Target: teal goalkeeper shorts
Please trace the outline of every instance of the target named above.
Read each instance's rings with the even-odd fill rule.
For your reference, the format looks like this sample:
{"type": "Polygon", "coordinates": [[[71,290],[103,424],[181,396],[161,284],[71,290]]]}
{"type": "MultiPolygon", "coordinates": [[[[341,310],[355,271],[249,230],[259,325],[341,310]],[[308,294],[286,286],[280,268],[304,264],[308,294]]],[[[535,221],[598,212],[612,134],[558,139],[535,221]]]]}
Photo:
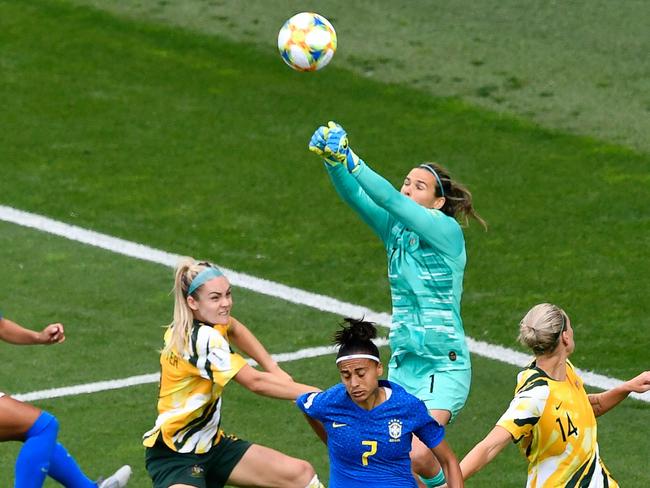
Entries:
{"type": "Polygon", "coordinates": [[[402,386],[408,392],[423,401],[429,410],[448,410],[451,414],[450,424],[465,405],[470,390],[471,378],[471,369],[440,371],[435,369],[433,363],[416,355],[407,353],[390,359],[388,379],[402,386]]]}

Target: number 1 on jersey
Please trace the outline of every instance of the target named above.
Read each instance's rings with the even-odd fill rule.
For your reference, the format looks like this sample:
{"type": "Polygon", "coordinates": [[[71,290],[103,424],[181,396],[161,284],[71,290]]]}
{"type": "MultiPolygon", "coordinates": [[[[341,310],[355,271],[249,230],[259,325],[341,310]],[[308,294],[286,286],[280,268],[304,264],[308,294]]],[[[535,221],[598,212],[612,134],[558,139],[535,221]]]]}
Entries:
{"type": "Polygon", "coordinates": [[[367,467],[368,463],[368,458],[373,455],[376,454],[377,450],[377,441],[362,441],[362,445],[371,447],[370,448],[370,450],[363,453],[362,456],[362,465],[367,467]]]}

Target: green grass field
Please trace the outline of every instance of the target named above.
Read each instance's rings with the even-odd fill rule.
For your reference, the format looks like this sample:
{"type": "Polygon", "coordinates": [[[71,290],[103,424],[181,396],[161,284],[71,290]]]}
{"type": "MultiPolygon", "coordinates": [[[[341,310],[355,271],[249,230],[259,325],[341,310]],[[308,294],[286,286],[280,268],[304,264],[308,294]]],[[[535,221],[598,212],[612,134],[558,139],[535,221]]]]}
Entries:
{"type": "Polygon", "coordinates": [[[243,2],[220,0],[185,0],[181,2],[150,0],[131,2],[120,0],[68,0],[78,5],[90,5],[128,18],[143,19],[207,34],[255,44],[262,53],[273,54],[275,37],[280,26],[291,14],[302,11],[318,11],[334,23],[340,38],[336,64],[367,78],[410,86],[437,96],[454,96],[501,113],[510,113],[575,134],[592,135],[648,151],[650,124],[650,67],[645,60],[650,49],[650,34],[647,28],[650,4],[643,0],[628,0],[617,4],[604,0],[580,0],[562,3],[510,0],[484,0],[477,2],[458,0],[395,0],[390,2],[371,0],[250,0],[243,2]]]}
{"type": "MultiPolygon", "coordinates": [[[[472,189],[477,208],[491,225],[487,233],[475,225],[466,230],[469,262],[465,281],[464,319],[470,337],[519,349],[515,341],[517,321],[533,303],[552,300],[569,310],[579,344],[573,359],[579,367],[625,380],[648,366],[646,329],[650,285],[646,250],[650,244],[650,156],[627,107],[649,102],[638,95],[645,83],[631,60],[584,44],[584,63],[568,66],[563,82],[572,89],[541,109],[539,98],[526,91],[540,89],[531,80],[508,104],[465,95],[442,86],[461,75],[468,89],[486,81],[477,74],[481,66],[449,67],[439,90],[415,82],[429,74],[399,66],[398,52],[388,46],[375,56],[388,56],[372,76],[354,59],[369,58],[339,2],[328,2],[342,50],[327,69],[317,74],[292,73],[275,52],[275,37],[263,42],[297,8],[253,3],[245,13],[230,3],[186,1],[184,12],[174,11],[174,2],[100,2],[106,12],[79,6],[86,1],[0,1],[0,203],[179,254],[206,257],[226,267],[383,311],[389,311],[385,259],[379,242],[337,198],[318,160],[305,149],[313,129],[332,118],[348,128],[355,151],[396,185],[414,163],[435,158],[472,189]],[[604,57],[615,58],[622,80],[613,81],[611,123],[598,126],[601,100],[582,89],[581,77],[588,77],[604,57]],[[553,121],[563,117],[562,96],[584,107],[570,127],[553,121]],[[267,8],[273,15],[268,25],[260,13],[267,8]]],[[[68,340],[57,348],[18,348],[0,343],[4,361],[0,390],[13,394],[155,372],[163,325],[171,319],[171,269],[142,262],[0,221],[1,308],[6,315],[34,328],[55,320],[66,324],[68,340]]],[[[36,403],[54,412],[61,420],[61,438],[94,477],[128,461],[135,469],[132,487],[148,487],[139,437],[155,420],[155,384],[36,403]]],[[[225,428],[246,438],[307,458],[326,478],[326,453],[291,404],[257,398],[235,385],[226,394],[225,428]]],[[[338,319],[333,315],[237,289],[234,315],[249,325],[274,354],[327,344],[338,319]]],[[[603,458],[624,487],[650,486],[650,477],[641,468],[649,453],[647,403],[629,400],[598,422],[603,458]]],[[[473,390],[465,411],[448,433],[453,447],[461,456],[488,431],[510,400],[517,368],[475,356],[473,390]]],[[[469,486],[524,486],[526,464],[513,446],[468,484],[469,486]]],[[[299,380],[325,387],[338,381],[330,357],[291,362],[285,366],[299,380]]],[[[11,486],[12,468],[19,444],[0,444],[0,486],[11,486]]],[[[383,26],[399,17],[400,35],[408,40],[408,22],[417,14],[396,4],[386,13],[383,26]]],[[[483,38],[486,51],[504,54],[504,40],[483,38]]],[[[607,33],[630,40],[634,31],[613,28],[607,33]]],[[[496,14],[518,11],[509,1],[496,14]]],[[[469,26],[480,16],[476,12],[465,12],[469,26]]],[[[527,42],[523,29],[507,31],[527,42]]],[[[629,10],[605,13],[623,19],[629,10]]],[[[448,44],[462,36],[442,35],[448,44]]]]}

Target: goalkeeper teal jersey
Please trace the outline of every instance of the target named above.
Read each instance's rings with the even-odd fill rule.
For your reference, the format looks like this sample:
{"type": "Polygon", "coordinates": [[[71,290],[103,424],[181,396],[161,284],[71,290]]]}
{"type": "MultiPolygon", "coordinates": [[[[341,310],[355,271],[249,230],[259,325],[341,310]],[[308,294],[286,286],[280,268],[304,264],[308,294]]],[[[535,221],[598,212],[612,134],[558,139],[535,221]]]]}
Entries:
{"type": "Polygon", "coordinates": [[[392,301],[392,326],[389,337],[392,352],[391,365],[399,361],[400,356],[411,353],[431,362],[437,371],[467,369],[471,367],[460,310],[466,254],[463,232],[456,220],[435,209],[427,209],[399,192],[385,179],[361,161],[359,169],[351,175],[343,165],[328,166],[328,172],[339,194],[379,236],[384,243],[388,258],[388,272],[392,301]]]}

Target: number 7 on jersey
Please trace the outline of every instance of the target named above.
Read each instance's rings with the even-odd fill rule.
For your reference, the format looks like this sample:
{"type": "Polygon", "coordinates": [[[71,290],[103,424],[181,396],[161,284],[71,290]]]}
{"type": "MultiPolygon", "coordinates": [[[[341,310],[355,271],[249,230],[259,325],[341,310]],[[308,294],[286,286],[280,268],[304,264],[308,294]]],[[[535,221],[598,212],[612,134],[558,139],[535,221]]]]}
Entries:
{"type": "Polygon", "coordinates": [[[368,458],[373,455],[376,454],[377,450],[377,441],[362,441],[362,445],[371,447],[370,448],[370,450],[363,453],[362,456],[362,465],[367,467],[368,463],[368,458]]]}

